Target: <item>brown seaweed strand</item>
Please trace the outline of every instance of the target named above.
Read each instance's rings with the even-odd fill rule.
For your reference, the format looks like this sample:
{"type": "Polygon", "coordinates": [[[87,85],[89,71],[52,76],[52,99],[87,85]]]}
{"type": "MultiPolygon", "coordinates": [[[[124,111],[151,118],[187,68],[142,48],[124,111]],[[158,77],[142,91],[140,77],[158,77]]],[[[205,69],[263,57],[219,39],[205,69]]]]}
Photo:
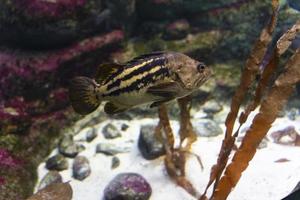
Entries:
{"type": "Polygon", "coordinates": [[[174,137],[172,129],[169,120],[166,106],[164,104],[159,107],[159,117],[160,121],[158,127],[157,126],[157,131],[159,131],[159,128],[162,126],[164,134],[166,134],[164,136],[166,140],[164,144],[166,150],[166,154],[165,161],[166,170],[169,175],[176,183],[178,185],[185,189],[186,191],[195,197],[198,196],[198,193],[191,183],[185,178],[185,170],[186,156],[185,158],[186,153],[185,151],[181,151],[181,149],[174,149],[174,137]]]}
{"type": "Polygon", "coordinates": [[[293,27],[288,30],[277,42],[277,46],[276,44],[277,49],[277,53],[278,55],[282,55],[288,48],[291,44],[292,42],[300,31],[300,20],[298,20],[293,27]]]}
{"type": "Polygon", "coordinates": [[[259,67],[267,50],[267,48],[272,39],[272,36],[277,20],[279,3],[278,0],[273,0],[272,2],[273,10],[273,14],[269,24],[263,29],[261,34],[258,40],[255,44],[250,56],[246,62],[246,65],[241,77],[239,86],[236,91],[234,96],[233,96],[231,105],[231,109],[227,117],[225,122],[226,128],[226,138],[231,137],[236,118],[240,107],[245,97],[247,92],[251,86],[259,70],[259,67]]]}
{"type": "Polygon", "coordinates": [[[167,111],[166,105],[164,104],[163,104],[158,108],[159,120],[159,125],[161,125],[164,131],[163,131],[165,134],[166,143],[165,146],[167,152],[172,152],[174,148],[174,136],[170,123],[167,111]]]}
{"type": "Polygon", "coordinates": [[[226,199],[231,191],[235,186],[239,180],[243,171],[246,169],[249,163],[255,154],[256,153],[256,149],[266,134],[277,117],[278,113],[282,110],[288,99],[294,90],[296,83],[300,82],[300,50],[298,49],[292,58],[288,62],[285,67],[286,71],[279,76],[276,81],[270,92],[267,94],[266,98],[262,101],[259,113],[255,117],[250,128],[246,133],[241,145],[238,150],[234,155],[232,161],[228,166],[225,171],[224,175],[221,179],[216,190],[215,190],[211,200],[221,200],[226,199]]]}
{"type": "Polygon", "coordinates": [[[272,3],[273,12],[272,17],[269,23],[262,31],[258,40],[255,44],[250,56],[246,62],[246,65],[240,79],[240,84],[237,89],[232,99],[230,111],[225,121],[226,129],[225,137],[222,144],[217,162],[217,164],[212,167],[209,181],[207,186],[201,198],[199,199],[205,199],[207,191],[213,182],[215,182],[213,191],[215,191],[216,187],[228,161],[228,158],[231,152],[234,145],[235,139],[232,135],[234,125],[241,105],[245,98],[247,92],[251,86],[259,70],[259,66],[267,50],[268,45],[272,39],[272,34],[274,31],[277,19],[278,13],[279,4],[278,0],[273,0],[272,3]]]}
{"type": "Polygon", "coordinates": [[[184,189],[190,194],[195,197],[197,197],[200,195],[199,194],[190,181],[186,179],[185,174],[186,154],[186,152],[179,150],[181,149],[176,149],[171,153],[173,154],[167,154],[165,158],[165,162],[166,170],[171,178],[175,181],[177,185],[178,185],[184,189]]]}
{"type": "Polygon", "coordinates": [[[191,97],[189,96],[187,96],[177,100],[180,110],[180,128],[179,132],[180,136],[180,148],[182,148],[186,151],[189,151],[191,147],[192,143],[196,141],[197,137],[193,129],[193,127],[190,120],[191,119],[190,115],[191,101],[191,97]],[[187,139],[187,142],[185,146],[186,147],[182,147],[183,143],[185,140],[186,139],[187,139]]]}
{"type": "Polygon", "coordinates": [[[263,95],[263,91],[266,89],[271,77],[275,70],[278,63],[279,58],[288,48],[291,44],[292,42],[300,31],[300,20],[298,20],[295,25],[292,26],[287,32],[283,34],[277,42],[277,44],[274,50],[272,57],[269,62],[266,66],[263,72],[260,80],[256,89],[255,95],[253,99],[248,105],[243,113],[241,113],[239,120],[240,125],[242,125],[247,119],[250,113],[251,112],[256,109],[260,102],[263,95]]]}

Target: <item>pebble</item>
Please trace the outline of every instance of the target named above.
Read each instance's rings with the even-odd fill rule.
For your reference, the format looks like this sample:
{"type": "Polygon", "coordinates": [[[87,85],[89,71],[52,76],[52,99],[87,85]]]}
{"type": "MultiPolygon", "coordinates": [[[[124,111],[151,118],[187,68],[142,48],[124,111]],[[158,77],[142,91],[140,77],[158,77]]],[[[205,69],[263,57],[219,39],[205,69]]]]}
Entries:
{"type": "Polygon", "coordinates": [[[221,128],[217,123],[210,119],[198,119],[196,120],[192,120],[192,124],[194,129],[198,136],[207,137],[212,137],[217,136],[223,134],[223,132],[221,128]]]}
{"type": "Polygon", "coordinates": [[[96,153],[102,153],[108,155],[115,155],[119,153],[125,153],[130,151],[130,148],[126,147],[120,147],[118,144],[118,146],[114,144],[104,143],[99,143],[98,145],[97,143],[96,149],[96,153]]]}
{"type": "Polygon", "coordinates": [[[204,104],[202,108],[205,113],[209,116],[212,116],[217,113],[221,111],[222,111],[223,108],[221,104],[220,104],[214,100],[210,101],[208,101],[204,104]]]}
{"type": "Polygon", "coordinates": [[[86,141],[89,142],[93,141],[97,136],[97,129],[92,128],[88,130],[86,134],[86,141]]]}
{"type": "Polygon", "coordinates": [[[73,172],[73,176],[74,178],[79,180],[83,180],[90,175],[91,171],[90,165],[88,159],[86,157],[82,156],[79,156],[75,157],[72,168],[73,172]]]}
{"type": "Polygon", "coordinates": [[[78,145],[74,142],[73,135],[66,135],[60,140],[58,148],[60,153],[65,156],[68,157],[73,158],[79,153],[78,149],[78,145]]]}
{"type": "Polygon", "coordinates": [[[109,123],[103,127],[102,131],[104,135],[105,138],[108,139],[113,139],[119,137],[121,137],[121,133],[120,132],[113,124],[109,123]]]}
{"type": "Polygon", "coordinates": [[[59,154],[56,155],[51,157],[46,161],[46,168],[50,170],[55,170],[60,171],[64,170],[68,168],[68,163],[66,159],[63,155],[59,154]]]}
{"type": "Polygon", "coordinates": [[[138,174],[134,173],[124,173],[117,175],[106,187],[104,191],[104,200],[148,200],[152,194],[152,190],[150,185],[145,178],[138,174]]]}
{"type": "Polygon", "coordinates": [[[165,154],[165,150],[162,141],[161,141],[154,136],[154,134],[156,126],[150,125],[145,125],[141,127],[138,142],[138,146],[139,150],[144,158],[148,160],[152,160],[157,158],[165,154]]]}
{"type": "Polygon", "coordinates": [[[124,123],[124,124],[121,125],[121,129],[122,131],[126,131],[129,127],[129,125],[124,123]]]}
{"type": "Polygon", "coordinates": [[[283,129],[275,131],[270,134],[272,139],[273,139],[274,143],[285,145],[298,146],[300,146],[300,133],[298,133],[294,126],[288,126],[283,129]]]}
{"type": "Polygon", "coordinates": [[[62,177],[59,173],[58,171],[52,170],[54,171],[49,171],[42,179],[40,182],[39,187],[38,185],[38,190],[40,190],[51,184],[56,183],[62,183],[62,177]]]}
{"type": "Polygon", "coordinates": [[[119,167],[120,163],[120,159],[118,157],[114,156],[112,159],[111,169],[115,169],[115,168],[119,167]]]}

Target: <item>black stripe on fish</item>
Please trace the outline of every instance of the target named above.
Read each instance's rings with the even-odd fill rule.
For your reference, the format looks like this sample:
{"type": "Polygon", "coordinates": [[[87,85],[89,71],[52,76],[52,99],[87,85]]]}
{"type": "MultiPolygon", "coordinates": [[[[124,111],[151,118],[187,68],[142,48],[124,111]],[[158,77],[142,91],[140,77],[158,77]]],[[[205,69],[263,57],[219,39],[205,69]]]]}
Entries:
{"type": "MultiPolygon", "coordinates": [[[[129,79],[140,74],[142,74],[147,71],[151,70],[152,68],[156,66],[160,66],[164,65],[165,58],[164,60],[162,56],[161,58],[157,58],[155,59],[151,62],[143,65],[143,63],[140,63],[138,64],[142,66],[138,68],[130,73],[125,75],[125,76],[114,81],[110,84],[107,87],[107,91],[108,91],[115,87],[119,87],[122,81],[128,80],[129,79]]],[[[147,62],[149,61],[145,61],[145,63],[147,62]]]]}
{"type": "Polygon", "coordinates": [[[148,60],[154,59],[153,57],[149,57],[149,58],[142,60],[138,60],[134,59],[128,62],[127,63],[127,64],[123,66],[125,67],[119,68],[120,69],[107,78],[107,81],[103,84],[107,84],[115,78],[122,74],[123,74],[123,72],[127,69],[128,69],[138,66],[136,65],[141,65],[141,67],[148,62],[150,61],[148,60]],[[142,61],[144,62],[141,62],[142,61]]]}
{"type": "Polygon", "coordinates": [[[132,83],[128,86],[113,91],[107,94],[102,95],[105,96],[117,96],[123,93],[128,93],[132,91],[137,91],[146,86],[152,83],[153,83],[159,79],[163,79],[163,77],[168,76],[169,76],[169,69],[165,67],[161,67],[161,68],[153,73],[150,73],[146,75],[132,83]]]}
{"type": "Polygon", "coordinates": [[[113,73],[107,78],[105,83],[104,84],[104,85],[108,83],[114,78],[119,75],[123,73],[123,71],[127,68],[121,67],[117,70],[117,71],[113,73]]]}

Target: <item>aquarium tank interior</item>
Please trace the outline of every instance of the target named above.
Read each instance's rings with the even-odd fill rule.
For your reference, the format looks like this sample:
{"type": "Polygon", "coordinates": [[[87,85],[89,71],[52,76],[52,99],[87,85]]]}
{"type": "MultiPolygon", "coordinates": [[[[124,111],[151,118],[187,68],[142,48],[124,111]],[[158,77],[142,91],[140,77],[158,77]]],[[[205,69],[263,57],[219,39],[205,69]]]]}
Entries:
{"type": "Polygon", "coordinates": [[[237,200],[300,200],[300,0],[43,0],[0,0],[0,200],[237,200]]]}

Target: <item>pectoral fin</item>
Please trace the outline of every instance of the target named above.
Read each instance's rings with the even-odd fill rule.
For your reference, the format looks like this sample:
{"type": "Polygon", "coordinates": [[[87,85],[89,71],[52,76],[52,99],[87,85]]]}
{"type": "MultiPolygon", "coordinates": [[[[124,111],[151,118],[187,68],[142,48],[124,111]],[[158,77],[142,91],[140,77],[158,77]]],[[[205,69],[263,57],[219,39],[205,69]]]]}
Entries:
{"type": "Polygon", "coordinates": [[[151,108],[157,107],[164,103],[166,103],[172,100],[173,100],[173,98],[171,99],[166,99],[159,101],[154,102],[150,105],[150,109],[151,108]]]}
{"type": "Polygon", "coordinates": [[[175,82],[170,82],[168,83],[164,83],[160,84],[150,87],[147,89],[147,93],[149,93],[156,96],[164,97],[166,99],[175,99],[179,92],[179,87],[177,83],[175,82]]]}
{"type": "Polygon", "coordinates": [[[104,111],[108,114],[110,114],[110,115],[119,113],[123,112],[127,110],[126,108],[122,108],[119,106],[111,102],[107,102],[109,103],[106,103],[104,107],[104,111]]]}

